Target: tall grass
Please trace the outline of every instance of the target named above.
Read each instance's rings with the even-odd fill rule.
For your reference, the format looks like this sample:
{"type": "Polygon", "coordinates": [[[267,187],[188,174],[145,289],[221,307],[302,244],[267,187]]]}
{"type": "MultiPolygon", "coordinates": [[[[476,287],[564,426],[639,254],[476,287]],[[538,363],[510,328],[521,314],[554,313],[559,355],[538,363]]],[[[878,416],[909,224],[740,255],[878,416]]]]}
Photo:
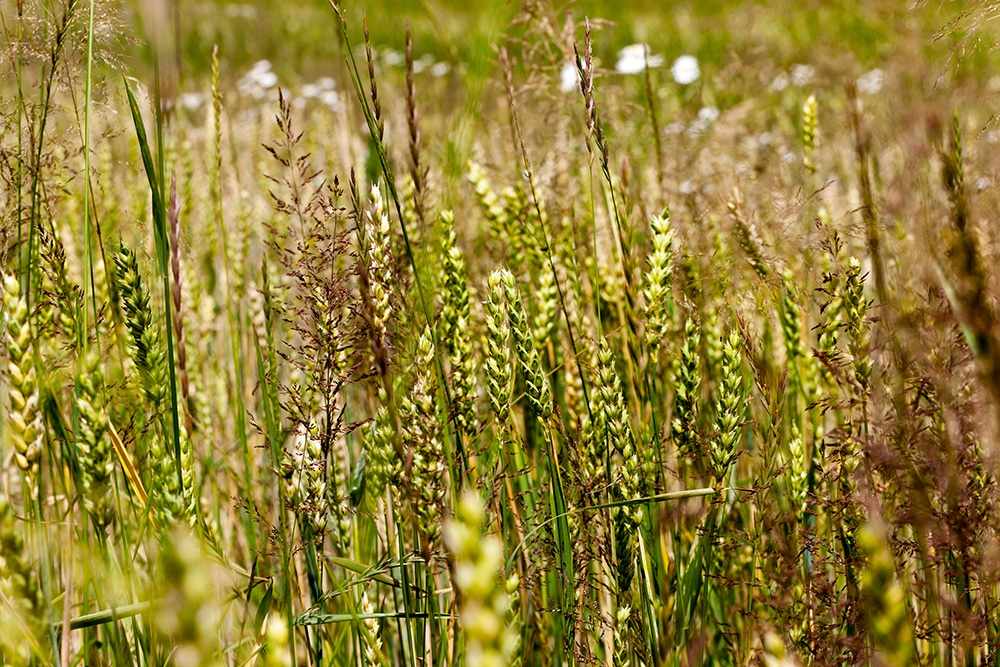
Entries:
{"type": "MultiPolygon", "coordinates": [[[[995,159],[988,75],[959,25],[989,40],[988,9],[945,18],[923,5],[904,14],[910,32],[890,37],[873,17],[864,28],[886,46],[881,62],[842,36],[861,19],[841,16],[822,39],[844,38],[841,52],[770,56],[795,49],[784,7],[767,8],[742,32],[727,25],[730,51],[695,43],[701,76],[678,83],[668,70],[679,44],[653,43],[636,75],[615,63],[617,26],[527,1],[500,38],[495,24],[436,58],[419,56],[424,29],[398,26],[403,52],[381,44],[386,28],[333,1],[322,28],[340,59],[326,64],[334,82],[288,79],[288,63],[259,64],[244,77],[222,48],[211,50],[212,73],[181,82],[204,95],[176,95],[175,44],[153,43],[149,88],[127,74],[106,34],[118,19],[105,0],[2,8],[7,34],[0,172],[4,180],[3,342],[0,495],[0,663],[14,665],[697,665],[983,665],[1000,663],[996,434],[1000,428],[1000,340],[996,317],[995,159]]],[[[707,6],[653,17],[676,26],[725,14],[707,6]]]]}

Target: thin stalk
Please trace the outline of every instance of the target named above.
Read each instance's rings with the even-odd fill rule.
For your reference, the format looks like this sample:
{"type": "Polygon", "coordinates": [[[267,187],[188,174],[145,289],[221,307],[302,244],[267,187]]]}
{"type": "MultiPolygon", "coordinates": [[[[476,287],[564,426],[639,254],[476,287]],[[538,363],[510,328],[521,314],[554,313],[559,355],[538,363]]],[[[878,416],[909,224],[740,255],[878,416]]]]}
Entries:
{"type": "MultiPolygon", "coordinates": [[[[17,44],[16,67],[17,87],[16,98],[17,156],[16,187],[17,211],[17,229],[18,249],[21,249],[23,225],[23,181],[24,159],[23,133],[22,129],[24,101],[23,92],[23,0],[17,0],[17,44]]],[[[18,274],[22,275],[25,269],[19,250],[18,259],[18,274]]]]}
{"type": "Polygon", "coordinates": [[[93,302],[94,320],[96,325],[98,316],[96,298],[94,297],[95,287],[92,246],[90,223],[90,155],[91,151],[90,134],[90,116],[92,93],[92,77],[94,26],[94,14],[95,0],[89,0],[85,92],[84,119],[84,198],[83,206],[84,222],[84,244],[86,277],[84,281],[84,306],[81,310],[82,322],[80,329],[83,340],[77,341],[81,346],[87,337],[88,323],[88,312],[86,306],[88,298],[93,302]]]}
{"type": "MultiPolygon", "coordinates": [[[[278,381],[274,374],[277,367],[276,363],[270,290],[266,257],[261,267],[261,275],[265,314],[264,331],[267,350],[261,350],[259,334],[254,337],[258,367],[261,371],[261,400],[265,418],[267,438],[275,470],[280,470],[282,449],[285,434],[281,426],[280,405],[278,394],[278,381]]],[[[295,637],[293,628],[292,571],[292,554],[290,548],[290,531],[293,527],[289,515],[283,484],[278,484],[278,511],[280,519],[280,534],[282,591],[289,632],[288,638],[292,660],[292,667],[295,667],[295,637]]]]}
{"type": "MultiPolygon", "coordinates": [[[[56,31],[55,42],[50,56],[48,76],[45,84],[40,90],[40,101],[41,113],[35,150],[33,176],[30,197],[30,207],[27,254],[22,254],[20,243],[18,248],[21,265],[22,292],[26,301],[29,317],[33,317],[31,305],[31,279],[33,271],[34,242],[36,223],[36,217],[38,213],[39,186],[41,179],[42,152],[50,105],[52,87],[64,45],[69,23],[78,0],[69,0],[60,25],[56,31]]],[[[45,78],[45,69],[43,65],[43,78],[45,78]]],[[[19,242],[21,225],[19,223],[19,242]]]]}

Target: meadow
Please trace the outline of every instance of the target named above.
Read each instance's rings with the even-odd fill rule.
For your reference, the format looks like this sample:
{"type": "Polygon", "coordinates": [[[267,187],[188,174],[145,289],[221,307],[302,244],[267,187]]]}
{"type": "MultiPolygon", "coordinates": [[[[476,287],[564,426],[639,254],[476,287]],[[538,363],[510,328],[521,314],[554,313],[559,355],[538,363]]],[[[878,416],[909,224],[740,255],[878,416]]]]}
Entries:
{"type": "Polygon", "coordinates": [[[0,666],[317,667],[349,665],[908,666],[1000,665],[1000,324],[997,319],[1000,188],[996,7],[991,3],[918,2],[630,3],[484,0],[473,7],[433,0],[369,3],[73,0],[0,0],[0,269],[0,666]]]}

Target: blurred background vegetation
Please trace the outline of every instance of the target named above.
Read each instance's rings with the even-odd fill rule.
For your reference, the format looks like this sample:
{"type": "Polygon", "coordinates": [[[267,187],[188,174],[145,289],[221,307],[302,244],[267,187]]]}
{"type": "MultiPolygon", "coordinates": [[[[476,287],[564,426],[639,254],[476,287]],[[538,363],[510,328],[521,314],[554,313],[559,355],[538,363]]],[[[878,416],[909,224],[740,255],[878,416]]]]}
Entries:
{"type": "MultiPolygon", "coordinates": [[[[345,11],[356,29],[366,15],[373,43],[379,48],[404,49],[404,26],[409,23],[414,37],[416,57],[428,53],[437,60],[463,66],[460,73],[491,54],[498,35],[520,36],[528,22],[512,24],[524,8],[581,21],[602,19],[594,51],[609,63],[617,50],[633,42],[648,42],[653,51],[670,57],[687,52],[720,69],[735,62],[772,61],[782,67],[798,62],[839,63],[852,60],[861,71],[879,66],[895,56],[915,57],[952,66],[968,77],[983,72],[994,43],[990,13],[963,2],[841,2],[781,0],[776,2],[703,1],[664,4],[653,0],[518,3],[510,0],[480,0],[474,3],[427,0],[344,2],[345,11]],[[915,43],[924,52],[900,54],[901,46],[915,43]]],[[[209,76],[212,47],[217,44],[229,74],[236,76],[259,59],[270,59],[280,77],[309,79],[327,74],[341,58],[339,39],[328,2],[322,0],[233,2],[207,0],[179,0],[172,4],[172,27],[181,44],[182,81],[196,86],[209,76]]],[[[141,7],[127,18],[141,26],[143,15],[141,7]]],[[[357,29],[355,47],[361,43],[361,31],[357,29]]],[[[148,51],[136,56],[148,62],[148,51]]]]}

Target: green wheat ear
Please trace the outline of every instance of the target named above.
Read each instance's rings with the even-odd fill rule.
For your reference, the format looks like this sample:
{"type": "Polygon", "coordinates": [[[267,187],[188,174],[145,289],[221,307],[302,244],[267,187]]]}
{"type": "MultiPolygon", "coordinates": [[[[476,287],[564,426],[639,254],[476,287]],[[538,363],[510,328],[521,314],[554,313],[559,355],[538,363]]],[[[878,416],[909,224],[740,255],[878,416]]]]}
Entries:
{"type": "Polygon", "coordinates": [[[788,445],[789,453],[788,483],[789,493],[796,516],[804,522],[808,507],[808,462],[802,436],[797,425],[792,423],[790,438],[788,445]]]}
{"type": "Polygon", "coordinates": [[[285,485],[285,495],[294,510],[308,527],[311,534],[316,538],[323,535],[327,529],[331,513],[327,495],[326,468],[326,460],[320,441],[314,429],[305,427],[296,436],[292,450],[286,453],[281,465],[281,472],[285,485]]]}
{"type": "MultiPolygon", "coordinates": [[[[598,373],[595,383],[595,412],[597,417],[598,439],[621,454],[621,484],[619,492],[623,500],[634,500],[640,496],[642,468],[641,460],[636,449],[628,411],[625,404],[622,386],[615,368],[615,356],[607,340],[603,338],[599,342],[598,361],[598,373]]],[[[633,507],[624,511],[637,521],[641,515],[639,510],[633,507]]]]}
{"type": "Polygon", "coordinates": [[[674,306],[672,297],[673,251],[674,232],[670,229],[670,214],[667,208],[661,215],[653,218],[651,225],[653,233],[653,249],[648,258],[648,268],[644,277],[645,285],[643,292],[645,302],[644,311],[646,326],[645,334],[647,344],[655,350],[669,334],[673,326],[674,306]]]}
{"type": "Polygon", "coordinates": [[[629,621],[632,615],[631,606],[625,605],[619,607],[615,615],[615,623],[613,637],[613,645],[614,649],[613,664],[617,667],[627,667],[631,664],[629,652],[629,621]]]}
{"type": "Polygon", "coordinates": [[[181,462],[183,489],[180,488],[173,453],[165,441],[159,428],[155,424],[148,434],[148,445],[147,469],[150,480],[150,499],[159,527],[166,532],[178,524],[194,525],[197,521],[196,500],[194,493],[196,485],[192,445],[183,427],[180,438],[181,462]]]}
{"type": "Polygon", "coordinates": [[[444,227],[443,260],[441,270],[441,280],[443,289],[440,339],[447,348],[451,363],[452,405],[451,412],[459,429],[468,435],[474,434],[476,426],[476,377],[477,371],[471,335],[471,312],[465,260],[458,246],[454,226],[454,214],[450,211],[442,211],[441,222],[444,227]]]}
{"type": "Polygon", "coordinates": [[[793,272],[787,268],[783,273],[783,287],[780,298],[779,318],[785,343],[787,366],[791,372],[793,384],[808,405],[815,399],[817,388],[817,374],[813,357],[806,349],[803,338],[805,314],[799,302],[798,289],[793,272]]]}
{"type": "Polygon", "coordinates": [[[425,539],[425,550],[438,540],[447,494],[447,465],[436,402],[437,390],[434,367],[435,347],[431,339],[430,330],[426,329],[419,338],[412,366],[414,378],[409,394],[400,400],[400,417],[403,428],[402,436],[405,451],[413,453],[408,475],[404,475],[403,498],[416,527],[425,539]]]}
{"type": "Polygon", "coordinates": [[[724,483],[731,467],[739,455],[738,446],[742,428],[742,422],[746,407],[746,395],[742,373],[742,360],[739,334],[734,330],[730,334],[723,346],[722,375],[717,397],[715,437],[711,454],[712,471],[718,483],[724,483]]]}
{"type": "Polygon", "coordinates": [[[734,188],[731,198],[727,206],[736,231],[738,243],[745,254],[748,262],[755,272],[763,279],[767,280],[769,273],[768,263],[764,255],[763,245],[756,225],[747,217],[741,192],[738,188],[734,188]]]}
{"type": "Polygon", "coordinates": [[[510,361],[511,346],[510,342],[511,332],[506,310],[506,299],[504,289],[502,271],[496,270],[491,273],[488,281],[489,291],[486,303],[486,357],[485,361],[487,382],[487,391],[499,430],[506,429],[510,413],[513,376],[510,361]]]}
{"type": "Polygon", "coordinates": [[[39,396],[35,367],[32,357],[34,338],[29,319],[27,302],[21,293],[19,281],[13,275],[4,275],[2,279],[6,327],[5,341],[8,353],[8,368],[10,411],[7,417],[9,437],[14,450],[14,459],[18,467],[27,475],[29,483],[37,479],[43,446],[44,426],[39,405],[39,396]]]}
{"type": "Polygon", "coordinates": [[[395,299],[395,279],[393,271],[394,262],[391,250],[390,225],[389,215],[378,184],[373,184],[371,190],[371,205],[365,210],[365,223],[359,226],[359,231],[363,230],[364,241],[361,253],[368,274],[369,306],[372,334],[373,354],[378,370],[384,374],[389,361],[387,342],[390,323],[396,314],[395,299]]]}
{"type": "Polygon", "coordinates": [[[482,166],[470,160],[467,166],[468,170],[467,175],[469,181],[473,186],[477,200],[495,233],[499,235],[506,226],[507,222],[506,218],[507,214],[503,201],[493,190],[485,170],[482,166]]]}
{"type": "Polygon", "coordinates": [[[505,591],[508,597],[508,608],[505,621],[512,640],[511,657],[510,667],[519,667],[523,662],[521,635],[522,624],[521,615],[520,577],[515,571],[505,581],[505,591]]]}
{"type": "Polygon", "coordinates": [[[499,580],[503,561],[503,546],[496,536],[482,533],[485,516],[482,501],[475,492],[466,489],[458,505],[455,519],[448,522],[443,530],[443,537],[453,563],[454,582],[461,595],[459,610],[460,622],[465,634],[465,664],[478,667],[507,667],[517,644],[517,639],[506,621],[510,603],[504,584],[499,580]]]}
{"type": "Polygon", "coordinates": [[[395,431],[392,426],[391,416],[387,405],[385,391],[380,389],[378,397],[379,405],[375,417],[366,430],[365,445],[366,485],[374,498],[382,498],[388,484],[395,495],[397,491],[402,471],[402,462],[397,453],[393,442],[395,431]]]}
{"type": "MultiPolygon", "coordinates": [[[[604,444],[610,457],[616,450],[620,455],[620,464],[616,466],[616,478],[618,483],[615,487],[614,500],[634,501],[641,496],[643,466],[634,439],[620,381],[615,366],[614,354],[607,339],[602,338],[599,343],[598,360],[598,373],[595,383],[594,403],[597,422],[597,442],[604,444]]],[[[614,512],[613,532],[615,541],[615,556],[617,561],[616,582],[620,601],[627,603],[634,574],[636,531],[642,519],[642,511],[637,505],[619,507],[614,512]]]]}
{"type": "Polygon", "coordinates": [[[142,278],[135,253],[123,243],[114,257],[116,269],[116,285],[121,296],[122,312],[129,338],[133,361],[139,377],[139,383],[145,397],[155,412],[159,410],[167,397],[168,389],[166,358],[150,305],[150,296],[142,278]]]}
{"type": "Polygon", "coordinates": [[[852,366],[857,384],[863,391],[868,389],[873,368],[873,362],[869,355],[870,340],[870,325],[866,319],[868,303],[864,295],[864,285],[862,281],[860,262],[851,256],[845,279],[843,300],[846,313],[846,327],[849,338],[849,349],[852,359],[852,366]]]}
{"type": "Polygon", "coordinates": [[[501,268],[501,279],[508,305],[508,311],[515,348],[523,373],[527,397],[533,409],[543,419],[549,417],[553,411],[553,403],[547,377],[541,365],[540,359],[527,318],[516,280],[511,272],[501,268]]]}
{"type": "Polygon", "coordinates": [[[77,379],[77,396],[76,403],[80,416],[80,436],[77,442],[77,455],[80,469],[84,506],[99,530],[110,524],[114,517],[114,499],[111,485],[115,467],[109,429],[109,420],[103,394],[104,379],[99,351],[93,346],[84,355],[80,372],[77,379]]]}
{"type": "Polygon", "coordinates": [[[82,333],[78,319],[79,309],[84,306],[82,290],[69,279],[66,250],[56,233],[45,231],[43,226],[39,231],[41,245],[39,255],[41,265],[40,290],[43,295],[43,303],[39,305],[39,318],[38,327],[39,331],[54,330],[62,335],[65,342],[72,350],[80,343],[82,333]]]}
{"type": "Polygon", "coordinates": [[[0,622],[0,648],[10,651],[7,658],[24,657],[23,664],[28,665],[26,638],[36,643],[41,634],[43,618],[43,600],[22,535],[23,529],[16,520],[7,495],[0,489],[0,577],[0,590],[7,598],[4,604],[4,622],[0,622]],[[18,630],[25,630],[29,636],[24,638],[18,630]]]}
{"type": "Polygon", "coordinates": [[[685,322],[685,335],[679,358],[675,359],[673,371],[675,392],[673,411],[671,421],[671,434],[679,457],[691,462],[697,458],[698,452],[697,424],[701,382],[701,359],[699,353],[701,337],[694,320],[690,318],[685,322]]]}
{"type": "Polygon", "coordinates": [[[557,328],[557,314],[559,306],[559,290],[553,270],[544,269],[538,277],[538,282],[533,294],[537,307],[537,311],[534,318],[533,339],[539,350],[544,351],[552,341],[557,328]]]}
{"type": "Polygon", "coordinates": [[[817,128],[818,124],[817,117],[817,103],[815,94],[811,94],[802,107],[802,131],[801,138],[803,146],[803,165],[806,170],[811,173],[815,172],[817,168],[813,158],[817,145],[817,128]]]}

